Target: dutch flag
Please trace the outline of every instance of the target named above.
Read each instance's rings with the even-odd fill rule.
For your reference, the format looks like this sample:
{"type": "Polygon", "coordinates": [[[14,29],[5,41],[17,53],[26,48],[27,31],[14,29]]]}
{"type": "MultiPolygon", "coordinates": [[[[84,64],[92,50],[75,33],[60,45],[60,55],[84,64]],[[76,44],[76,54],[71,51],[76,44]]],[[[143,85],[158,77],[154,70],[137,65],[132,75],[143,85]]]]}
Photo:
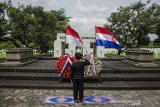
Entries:
{"type": "Polygon", "coordinates": [[[96,46],[102,46],[108,48],[112,48],[119,49],[120,48],[120,44],[119,43],[114,37],[112,33],[108,30],[102,27],[97,27],[96,25],[96,46]]]}

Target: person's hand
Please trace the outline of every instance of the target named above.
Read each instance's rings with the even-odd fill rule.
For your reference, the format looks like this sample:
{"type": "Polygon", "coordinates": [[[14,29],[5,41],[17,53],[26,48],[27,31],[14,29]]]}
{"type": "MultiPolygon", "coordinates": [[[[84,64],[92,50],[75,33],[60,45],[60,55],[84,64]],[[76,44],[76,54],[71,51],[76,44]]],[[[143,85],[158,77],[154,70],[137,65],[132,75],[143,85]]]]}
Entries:
{"type": "Polygon", "coordinates": [[[87,59],[84,59],[88,66],[89,65],[92,63],[87,59]]]}
{"type": "Polygon", "coordinates": [[[85,59],[83,59],[87,62],[89,60],[85,59]]]}

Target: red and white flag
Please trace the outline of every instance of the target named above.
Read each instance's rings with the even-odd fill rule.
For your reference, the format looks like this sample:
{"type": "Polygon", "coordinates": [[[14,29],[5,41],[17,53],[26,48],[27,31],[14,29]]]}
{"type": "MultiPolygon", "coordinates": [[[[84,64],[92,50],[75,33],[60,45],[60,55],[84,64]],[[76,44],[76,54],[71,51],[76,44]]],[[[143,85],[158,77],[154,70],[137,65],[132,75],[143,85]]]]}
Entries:
{"type": "Polygon", "coordinates": [[[73,45],[84,48],[86,47],[84,46],[82,40],[77,32],[69,26],[67,26],[66,29],[66,43],[71,44],[69,45],[73,45]]]}

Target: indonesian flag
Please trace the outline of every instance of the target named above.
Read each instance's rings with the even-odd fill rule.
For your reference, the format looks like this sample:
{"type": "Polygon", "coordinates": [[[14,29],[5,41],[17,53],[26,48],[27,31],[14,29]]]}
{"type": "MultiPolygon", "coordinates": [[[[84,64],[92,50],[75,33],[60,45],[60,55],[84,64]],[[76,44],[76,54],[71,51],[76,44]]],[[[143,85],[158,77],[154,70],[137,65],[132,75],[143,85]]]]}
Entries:
{"type": "Polygon", "coordinates": [[[86,47],[84,46],[82,40],[77,32],[69,26],[67,26],[66,29],[66,43],[71,44],[69,45],[73,45],[84,48],[86,47]]]}
{"type": "Polygon", "coordinates": [[[102,27],[97,27],[96,25],[96,46],[101,46],[109,48],[113,48],[118,49],[120,48],[120,44],[119,43],[114,37],[112,33],[108,30],[102,27]]]}

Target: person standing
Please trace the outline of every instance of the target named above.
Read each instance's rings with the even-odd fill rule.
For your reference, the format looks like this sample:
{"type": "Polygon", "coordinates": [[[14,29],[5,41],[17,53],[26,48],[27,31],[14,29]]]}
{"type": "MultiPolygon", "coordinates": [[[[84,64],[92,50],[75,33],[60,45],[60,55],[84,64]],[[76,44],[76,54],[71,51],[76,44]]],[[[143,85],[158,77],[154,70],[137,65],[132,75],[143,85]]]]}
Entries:
{"type": "Polygon", "coordinates": [[[89,61],[85,59],[85,60],[86,61],[82,60],[82,56],[83,56],[80,52],[76,52],[75,54],[75,58],[79,61],[73,63],[71,69],[71,78],[73,82],[73,93],[74,101],[75,103],[79,103],[83,102],[83,98],[84,84],[84,67],[91,64],[90,63],[89,61]]]}

